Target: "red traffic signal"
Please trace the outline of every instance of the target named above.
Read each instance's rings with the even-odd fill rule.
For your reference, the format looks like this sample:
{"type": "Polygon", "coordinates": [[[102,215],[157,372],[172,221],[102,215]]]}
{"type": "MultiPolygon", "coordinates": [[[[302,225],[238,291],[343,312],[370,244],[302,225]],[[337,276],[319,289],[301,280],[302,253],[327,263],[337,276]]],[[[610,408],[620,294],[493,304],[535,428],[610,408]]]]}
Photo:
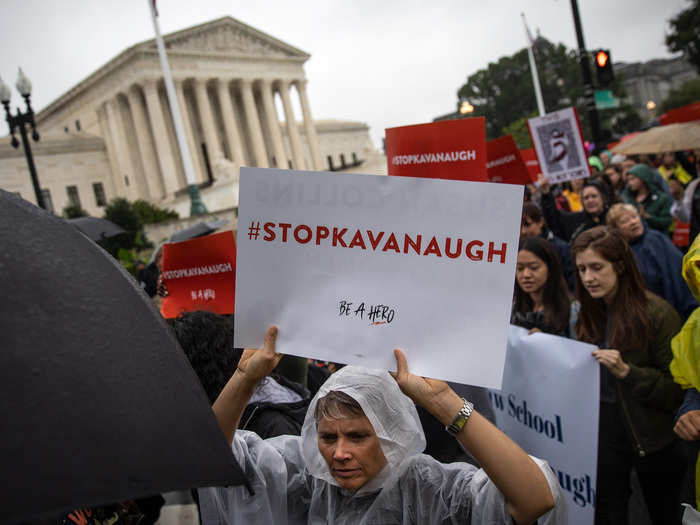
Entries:
{"type": "Polygon", "coordinates": [[[609,56],[607,52],[602,50],[601,50],[596,53],[596,63],[598,67],[605,67],[609,60],[609,56]]]}
{"type": "Polygon", "coordinates": [[[614,74],[612,66],[612,62],[609,50],[601,49],[595,52],[595,64],[597,83],[597,88],[605,88],[610,86],[614,81],[614,74]]]}

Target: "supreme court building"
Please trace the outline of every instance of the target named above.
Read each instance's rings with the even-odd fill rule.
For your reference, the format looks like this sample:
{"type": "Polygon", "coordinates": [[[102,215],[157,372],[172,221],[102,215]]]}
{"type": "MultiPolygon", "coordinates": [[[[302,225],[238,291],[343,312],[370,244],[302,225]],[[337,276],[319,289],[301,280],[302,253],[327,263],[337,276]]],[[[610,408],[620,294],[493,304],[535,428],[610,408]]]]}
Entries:
{"type": "MultiPolygon", "coordinates": [[[[378,155],[370,139],[366,123],[333,120],[313,121],[303,65],[311,55],[228,16],[163,36],[196,178],[204,203],[210,211],[232,208],[238,204],[238,170],[240,166],[291,168],[301,170],[349,170],[378,155]]],[[[154,39],[131,46],[37,113],[36,120],[42,141],[31,144],[43,195],[57,215],[65,205],[78,204],[92,215],[101,216],[103,206],[114,197],[146,200],[177,211],[181,217],[189,216],[189,196],[154,39]]],[[[0,188],[19,193],[24,199],[35,201],[23,150],[11,148],[8,137],[0,140],[0,188]]]]}

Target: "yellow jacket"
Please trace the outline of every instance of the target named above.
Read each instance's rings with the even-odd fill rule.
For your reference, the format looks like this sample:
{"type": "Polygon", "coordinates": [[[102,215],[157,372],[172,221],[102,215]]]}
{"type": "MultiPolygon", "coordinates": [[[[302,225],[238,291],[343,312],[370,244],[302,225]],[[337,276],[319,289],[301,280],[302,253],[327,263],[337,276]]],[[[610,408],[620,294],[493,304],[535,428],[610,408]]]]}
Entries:
{"type": "MultiPolygon", "coordinates": [[[[671,341],[671,348],[674,357],[670,364],[670,369],[675,381],[685,389],[694,388],[700,391],[700,340],[700,308],[697,308],[686,321],[681,330],[671,341]]],[[[693,242],[683,260],[683,266],[682,273],[685,280],[694,296],[700,301],[700,235],[698,235],[693,242]]],[[[700,455],[696,464],[696,508],[700,508],[700,455]]]]}

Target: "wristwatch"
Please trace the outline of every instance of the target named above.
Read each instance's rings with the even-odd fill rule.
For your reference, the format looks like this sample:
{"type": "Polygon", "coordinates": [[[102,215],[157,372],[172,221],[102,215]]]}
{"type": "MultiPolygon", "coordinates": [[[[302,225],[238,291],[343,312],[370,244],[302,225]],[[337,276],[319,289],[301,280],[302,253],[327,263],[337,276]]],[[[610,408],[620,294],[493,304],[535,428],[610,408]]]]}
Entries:
{"type": "Polygon", "coordinates": [[[451,424],[445,427],[446,431],[453,435],[453,436],[457,436],[466,423],[470,416],[473,410],[473,404],[462,397],[463,405],[461,409],[451,424]]]}

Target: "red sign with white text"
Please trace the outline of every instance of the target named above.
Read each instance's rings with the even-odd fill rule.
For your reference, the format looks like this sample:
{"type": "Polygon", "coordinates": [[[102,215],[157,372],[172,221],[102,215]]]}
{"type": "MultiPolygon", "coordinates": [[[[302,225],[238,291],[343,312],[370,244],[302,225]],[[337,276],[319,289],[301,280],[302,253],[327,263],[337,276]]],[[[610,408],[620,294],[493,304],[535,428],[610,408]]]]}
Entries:
{"type": "Polygon", "coordinates": [[[236,247],[232,230],[219,233],[176,243],[168,243],[163,246],[162,277],[168,292],[167,297],[163,298],[161,311],[164,318],[176,317],[183,312],[198,310],[205,310],[221,314],[234,314],[235,286],[236,247]]]}
{"type": "Polygon", "coordinates": [[[483,117],[476,117],[385,129],[386,139],[385,147],[388,165],[388,174],[392,175],[472,181],[488,181],[486,170],[486,154],[485,121],[483,117]]]}
{"type": "Polygon", "coordinates": [[[532,182],[536,182],[540,173],[541,173],[541,169],[536,152],[534,148],[520,150],[521,157],[525,164],[532,182]]]}
{"type": "Polygon", "coordinates": [[[530,178],[529,173],[522,159],[514,140],[511,135],[507,135],[487,142],[487,173],[490,182],[517,184],[527,185],[532,182],[530,178]]]}

